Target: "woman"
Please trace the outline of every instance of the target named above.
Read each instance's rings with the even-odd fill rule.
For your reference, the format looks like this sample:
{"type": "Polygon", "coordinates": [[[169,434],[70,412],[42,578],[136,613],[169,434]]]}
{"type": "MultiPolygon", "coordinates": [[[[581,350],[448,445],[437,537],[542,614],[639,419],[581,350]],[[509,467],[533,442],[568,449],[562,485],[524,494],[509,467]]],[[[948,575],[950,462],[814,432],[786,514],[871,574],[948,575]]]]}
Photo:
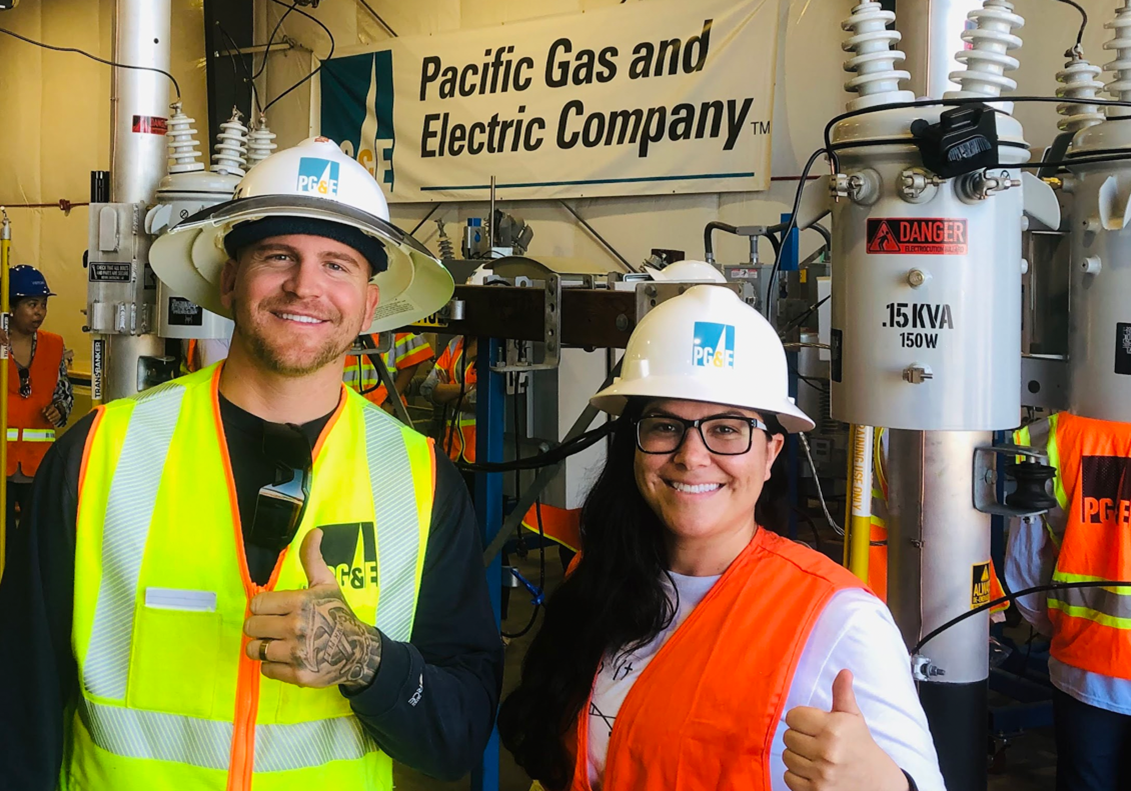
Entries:
{"type": "Polygon", "coordinates": [[[22,511],[28,507],[32,481],[42,460],[55,438],[55,429],[65,426],[73,406],[73,391],[67,375],[63,337],[40,329],[47,315],[48,298],[54,296],[41,272],[28,264],[12,267],[9,274],[12,308],[8,340],[9,375],[8,388],[9,418],[7,468],[8,490],[6,524],[10,530],[15,527],[17,506],[22,511]]]}
{"type": "Polygon", "coordinates": [[[823,556],[763,529],[771,515],[766,490],[786,433],[812,429],[813,423],[788,398],[785,354],[770,324],[727,289],[703,284],[656,308],[643,319],[629,341],[622,376],[592,399],[594,406],[619,417],[605,467],[583,510],[583,552],[575,569],[549,600],[544,624],[527,654],[520,685],[501,708],[499,724],[502,740],[529,774],[551,790],[732,789],[811,791],[942,791],[943,784],[901,637],[884,605],[843,569],[823,556]]]}

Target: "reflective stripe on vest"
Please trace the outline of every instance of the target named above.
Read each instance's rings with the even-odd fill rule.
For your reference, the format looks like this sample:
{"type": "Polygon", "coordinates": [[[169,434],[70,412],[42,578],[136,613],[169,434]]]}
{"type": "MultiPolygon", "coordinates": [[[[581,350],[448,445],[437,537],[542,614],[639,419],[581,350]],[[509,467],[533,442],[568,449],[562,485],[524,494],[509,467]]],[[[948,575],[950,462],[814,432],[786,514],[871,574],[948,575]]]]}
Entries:
{"type": "Polygon", "coordinates": [[[52,429],[22,429],[22,437],[20,429],[10,428],[7,431],[7,437],[8,441],[12,442],[21,440],[27,442],[54,442],[56,438],[56,432],[52,429]]]}
{"type": "Polygon", "coordinates": [[[102,551],[102,572],[90,646],[83,667],[83,685],[92,695],[121,701],[125,698],[139,574],[157,493],[185,388],[172,383],[140,394],[129,423],[118,464],[113,476],[107,503],[102,551]]]}
{"type": "MultiPolygon", "coordinates": [[[[391,761],[368,735],[337,688],[310,690],[261,677],[254,662],[254,686],[247,686],[240,630],[247,606],[239,546],[224,444],[216,436],[220,421],[215,392],[219,371],[214,367],[103,409],[90,434],[79,496],[74,643],[83,685],[69,770],[77,785],[96,787],[111,772],[122,788],[159,786],[187,771],[221,788],[230,768],[229,789],[246,789],[239,762],[245,763],[256,788],[271,791],[309,786],[312,775],[344,786],[391,789],[391,761]],[[204,594],[200,609],[163,610],[147,601],[155,586],[204,594]],[[188,556],[177,551],[186,528],[201,523],[188,556]],[[252,713],[252,721],[231,719],[241,706],[252,713]],[[180,638],[182,645],[170,654],[161,646],[180,638]]],[[[407,641],[411,636],[432,505],[432,450],[427,441],[345,387],[341,403],[319,441],[306,517],[274,572],[276,590],[294,590],[306,583],[297,548],[314,527],[323,527],[323,554],[330,566],[372,568],[372,581],[339,570],[343,595],[356,614],[394,640],[407,641]],[[353,471],[369,476],[369,485],[342,485],[353,471]]]]}

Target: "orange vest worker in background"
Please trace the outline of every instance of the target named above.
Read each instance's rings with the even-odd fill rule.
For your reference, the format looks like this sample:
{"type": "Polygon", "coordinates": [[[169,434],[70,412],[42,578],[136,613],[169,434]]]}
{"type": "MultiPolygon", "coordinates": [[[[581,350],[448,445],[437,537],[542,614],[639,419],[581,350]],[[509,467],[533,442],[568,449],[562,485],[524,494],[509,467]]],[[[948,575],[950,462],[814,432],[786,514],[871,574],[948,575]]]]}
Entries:
{"type": "Polygon", "coordinates": [[[477,353],[477,339],[471,338],[466,345],[464,337],[456,337],[446,347],[421,389],[422,395],[436,405],[452,406],[452,415],[446,409],[442,445],[452,461],[474,463],[476,443],[475,414],[477,373],[475,365],[477,353]]]}
{"type": "MultiPolygon", "coordinates": [[[[412,333],[396,333],[392,350],[381,355],[389,372],[394,378],[394,386],[405,404],[405,394],[420,365],[435,357],[434,351],[422,336],[412,333]]],[[[343,382],[373,403],[386,406],[387,392],[378,375],[376,368],[368,355],[348,355],[344,363],[343,382]]],[[[370,342],[375,349],[378,341],[376,335],[368,335],[370,342]]],[[[392,411],[391,402],[386,407],[386,411],[392,411]]]]}
{"type": "Polygon", "coordinates": [[[61,336],[39,329],[46,317],[48,298],[54,296],[41,272],[30,265],[20,265],[10,270],[12,309],[8,347],[8,449],[6,474],[8,479],[7,524],[9,531],[16,526],[16,508],[26,509],[32,481],[44,456],[55,440],[55,430],[65,425],[73,407],[73,392],[67,375],[64,342],[61,336]]]}
{"type": "MultiPolygon", "coordinates": [[[[1123,791],[1131,780],[1131,587],[1095,587],[1034,594],[1017,599],[1018,610],[1040,632],[1050,637],[1049,679],[1055,688],[1053,700],[1057,759],[1057,791],[1123,791]]],[[[1011,529],[1006,558],[1006,577],[1013,591],[1044,584],[1131,579],[1131,424],[1103,421],[1059,413],[1015,433],[1016,443],[1046,450],[1057,475],[1052,484],[1058,505],[1039,519],[1022,520],[1011,529]]]]}

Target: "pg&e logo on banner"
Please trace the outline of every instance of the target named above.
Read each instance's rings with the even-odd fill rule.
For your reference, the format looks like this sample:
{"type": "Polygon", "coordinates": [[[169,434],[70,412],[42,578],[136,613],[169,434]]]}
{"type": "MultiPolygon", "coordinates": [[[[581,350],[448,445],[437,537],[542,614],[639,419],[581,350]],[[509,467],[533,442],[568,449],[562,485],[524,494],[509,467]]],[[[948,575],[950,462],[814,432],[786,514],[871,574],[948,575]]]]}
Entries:
{"type": "Polygon", "coordinates": [[[300,192],[320,197],[329,197],[336,196],[338,192],[339,176],[339,163],[319,158],[301,157],[299,163],[297,182],[297,188],[300,192]]]}
{"type": "Polygon", "coordinates": [[[733,325],[705,322],[695,322],[694,326],[693,365],[697,367],[734,368],[735,329],[733,325]]]}

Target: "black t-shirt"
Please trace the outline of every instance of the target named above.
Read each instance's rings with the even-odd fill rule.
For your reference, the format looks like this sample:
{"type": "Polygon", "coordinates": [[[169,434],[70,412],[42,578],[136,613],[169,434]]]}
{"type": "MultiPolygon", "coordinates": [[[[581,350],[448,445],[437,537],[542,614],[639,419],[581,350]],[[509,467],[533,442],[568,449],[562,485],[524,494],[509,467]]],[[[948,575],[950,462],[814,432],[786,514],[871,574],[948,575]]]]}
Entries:
{"type": "MultiPolygon", "coordinates": [[[[258,494],[262,487],[274,481],[277,463],[262,452],[264,420],[236,406],[221,395],[219,399],[221,417],[228,443],[230,460],[236,485],[237,500],[249,573],[253,582],[264,586],[269,580],[279,555],[278,551],[258,546],[250,539],[258,494]]],[[[319,436],[333,412],[299,427],[313,449],[319,436]]]]}
{"type": "MultiPolygon", "coordinates": [[[[489,603],[481,555],[482,543],[468,494],[458,471],[443,454],[437,454],[435,498],[412,637],[406,644],[383,637],[381,665],[370,687],[346,697],[368,733],[393,759],[434,777],[455,780],[477,765],[489,737],[502,681],[502,645],[489,603]]],[[[53,445],[36,475],[30,508],[17,532],[8,536],[6,568],[0,587],[0,789],[54,791],[64,748],[64,711],[78,693],[77,669],[71,644],[78,481],[85,444],[94,419],[88,414],[53,445]]],[[[274,476],[274,463],[262,455],[262,420],[221,399],[221,413],[245,535],[250,528],[257,491],[274,476]]],[[[246,546],[252,579],[265,583],[277,559],[277,552],[246,546]]],[[[314,444],[328,416],[300,427],[314,444]]],[[[190,687],[192,679],[170,679],[190,687]]]]}

